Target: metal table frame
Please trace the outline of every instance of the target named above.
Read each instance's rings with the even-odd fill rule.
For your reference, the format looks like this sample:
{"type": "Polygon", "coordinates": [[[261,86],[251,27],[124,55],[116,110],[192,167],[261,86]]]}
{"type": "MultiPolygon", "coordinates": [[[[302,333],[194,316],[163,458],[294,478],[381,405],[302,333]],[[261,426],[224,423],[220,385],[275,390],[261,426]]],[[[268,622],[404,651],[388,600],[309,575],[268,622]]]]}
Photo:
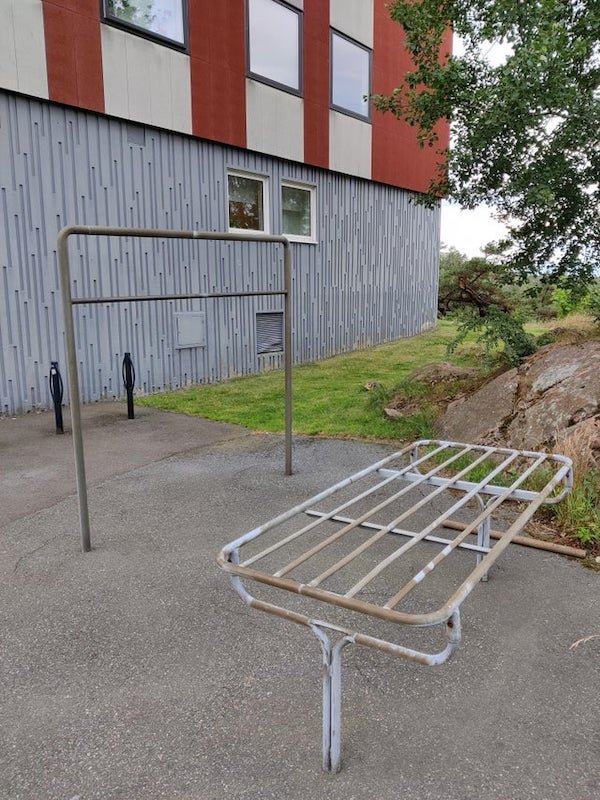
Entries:
{"type": "Polygon", "coordinates": [[[457,648],[461,639],[460,606],[480,580],[485,580],[491,566],[542,505],[560,502],[572,489],[572,462],[565,456],[437,440],[420,440],[351,476],[229,543],[218,556],[219,567],[229,573],[234,588],[248,606],[308,627],[320,641],[323,660],[323,769],[338,772],[341,764],[341,655],[348,644],[360,644],[428,666],[443,664],[457,648]],[[410,626],[439,626],[445,629],[446,646],[438,652],[423,652],[301,613],[254,597],[242,582],[242,578],[319,601],[324,614],[333,606],[364,614],[370,618],[410,626]],[[403,611],[396,607],[451,554],[466,549],[476,554],[476,565],[441,607],[420,614],[403,611]],[[442,545],[440,551],[382,604],[356,597],[366,586],[422,541],[442,545]],[[349,565],[376,543],[391,534],[403,538],[398,546],[360,578],[352,577],[352,585],[342,592],[321,587],[323,583],[349,565]],[[365,541],[309,579],[296,580],[288,575],[317,555],[322,558],[330,546],[354,530],[365,530],[365,541]],[[448,489],[454,502],[431,522],[417,530],[408,530],[402,524],[448,489]],[[323,533],[316,543],[275,570],[261,570],[256,563],[315,533],[323,533]],[[302,518],[300,527],[243,560],[241,552],[245,546],[297,516],[302,518]],[[519,502],[518,515],[497,542],[490,544],[491,515],[506,501],[519,502]],[[455,538],[445,538],[435,532],[471,501],[478,503],[479,513],[455,538]],[[373,518],[419,487],[429,492],[384,525],[374,522],[373,518]],[[370,477],[376,482],[326,512],[314,508],[322,501],[370,477]],[[381,494],[384,489],[393,493],[354,517],[345,515],[354,504],[368,502],[371,495],[381,494]],[[468,478],[470,473],[485,462],[487,472],[482,479],[468,478]],[[341,525],[334,533],[324,532],[332,521],[341,525]],[[477,545],[467,541],[470,534],[477,534],[477,545]]]}

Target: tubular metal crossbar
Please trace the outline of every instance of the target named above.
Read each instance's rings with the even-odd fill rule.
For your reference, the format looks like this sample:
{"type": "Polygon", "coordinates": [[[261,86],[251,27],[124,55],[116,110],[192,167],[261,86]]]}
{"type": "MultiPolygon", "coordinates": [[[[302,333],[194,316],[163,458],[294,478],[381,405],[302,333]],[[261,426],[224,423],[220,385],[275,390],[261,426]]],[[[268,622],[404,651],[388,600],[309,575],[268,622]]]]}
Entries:
{"type": "Polygon", "coordinates": [[[559,503],[572,489],[572,462],[564,456],[447,441],[421,440],[375,463],[231,542],[219,554],[218,565],[231,575],[233,586],[247,605],[309,627],[321,642],[324,666],[323,701],[323,768],[338,772],[341,752],[341,652],[347,644],[361,644],[429,666],[443,664],[460,643],[460,606],[480,580],[486,580],[489,569],[542,504],[559,503]],[[254,597],[242,582],[242,578],[319,602],[319,615],[337,607],[379,621],[417,627],[444,626],[447,643],[441,651],[432,653],[406,647],[376,636],[254,597]],[[505,503],[518,503],[512,523],[492,546],[490,536],[492,515],[505,503]],[[439,533],[456,514],[473,517],[453,539],[439,533]],[[459,557],[472,553],[477,557],[474,568],[459,557]],[[443,564],[443,577],[437,581],[429,577],[443,564]],[[426,558],[417,559],[418,546],[426,552],[426,558]],[[476,544],[467,540],[471,534],[478,536],[476,544]]]}

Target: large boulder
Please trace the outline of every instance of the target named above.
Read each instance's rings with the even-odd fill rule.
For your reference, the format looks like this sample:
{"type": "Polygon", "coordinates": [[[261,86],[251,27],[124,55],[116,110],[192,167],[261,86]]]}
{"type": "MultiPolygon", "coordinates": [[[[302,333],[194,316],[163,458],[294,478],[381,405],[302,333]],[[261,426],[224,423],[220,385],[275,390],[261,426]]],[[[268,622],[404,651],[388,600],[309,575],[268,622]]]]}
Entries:
{"type": "Polygon", "coordinates": [[[593,438],[600,415],[600,340],[592,339],[577,344],[571,343],[545,347],[524,361],[520,367],[497,376],[467,398],[462,398],[450,404],[439,422],[439,433],[443,438],[461,441],[499,444],[520,449],[536,449],[555,445],[558,440],[568,437],[584,422],[588,421],[593,438]]]}

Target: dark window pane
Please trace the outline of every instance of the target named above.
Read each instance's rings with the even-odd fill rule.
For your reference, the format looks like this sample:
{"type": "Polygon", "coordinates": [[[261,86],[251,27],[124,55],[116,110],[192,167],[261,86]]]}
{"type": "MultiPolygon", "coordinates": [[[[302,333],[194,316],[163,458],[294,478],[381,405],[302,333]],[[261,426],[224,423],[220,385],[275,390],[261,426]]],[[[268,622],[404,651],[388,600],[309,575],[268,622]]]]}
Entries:
{"type": "Polygon", "coordinates": [[[133,24],[147,31],[167,38],[175,42],[185,44],[183,12],[183,0],[107,0],[106,5],[107,15],[116,19],[133,24]]]}
{"type": "Polygon", "coordinates": [[[300,16],[296,12],[270,0],[249,0],[249,35],[250,51],[249,66],[251,72],[293,89],[299,89],[299,32],[300,16]]]}
{"type": "Polygon", "coordinates": [[[369,51],[333,33],[332,38],[332,101],[334,105],[366,117],[368,116],[368,100],[363,99],[370,94],[369,82],[370,78],[369,51]]]}
{"type": "Polygon", "coordinates": [[[282,186],[282,220],[283,224],[282,228],[284,235],[287,234],[307,237],[311,237],[312,233],[311,226],[311,191],[296,187],[286,186],[282,186]]]}
{"type": "Polygon", "coordinates": [[[264,230],[263,193],[263,182],[248,177],[233,175],[228,175],[229,205],[229,227],[246,230],[264,230]]]}

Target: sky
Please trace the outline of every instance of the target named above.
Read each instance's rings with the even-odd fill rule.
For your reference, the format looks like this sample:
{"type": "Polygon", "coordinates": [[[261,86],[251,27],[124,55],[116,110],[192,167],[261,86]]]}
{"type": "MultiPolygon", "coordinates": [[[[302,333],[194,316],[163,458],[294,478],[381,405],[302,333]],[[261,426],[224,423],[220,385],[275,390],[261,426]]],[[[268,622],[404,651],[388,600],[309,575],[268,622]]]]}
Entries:
{"type": "Polygon", "coordinates": [[[506,228],[500,223],[494,220],[490,209],[483,205],[473,210],[462,210],[458,205],[444,201],[442,205],[441,220],[441,241],[443,246],[455,248],[468,257],[473,257],[481,255],[481,250],[485,245],[502,237],[506,228]]]}
{"type": "MultiPolygon", "coordinates": [[[[442,203],[441,226],[441,241],[443,246],[455,248],[468,257],[473,257],[481,255],[481,250],[486,244],[499,239],[504,235],[506,229],[502,224],[493,219],[491,210],[483,205],[473,210],[461,210],[459,206],[445,201],[442,203]]],[[[492,66],[497,66],[504,62],[511,51],[510,45],[496,43],[491,45],[486,49],[485,56],[492,66]]],[[[453,54],[459,56],[464,52],[464,47],[459,37],[453,36],[453,54]]]]}

